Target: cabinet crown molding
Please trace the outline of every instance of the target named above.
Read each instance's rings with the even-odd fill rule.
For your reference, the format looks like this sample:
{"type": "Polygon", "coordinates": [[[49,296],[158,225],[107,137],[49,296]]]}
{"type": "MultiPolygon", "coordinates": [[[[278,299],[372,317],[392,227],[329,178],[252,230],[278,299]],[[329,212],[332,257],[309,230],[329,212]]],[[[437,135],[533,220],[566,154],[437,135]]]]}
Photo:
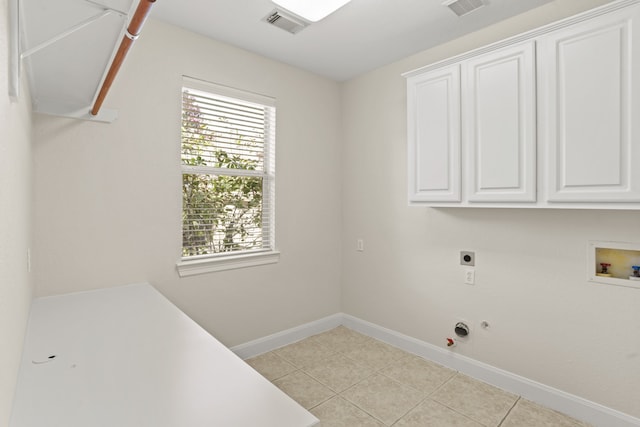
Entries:
{"type": "Polygon", "coordinates": [[[571,26],[584,21],[622,9],[635,4],[640,4],[640,0],[618,0],[578,14],[514,36],[483,46],[443,60],[408,71],[401,75],[405,78],[409,78],[423,73],[429,71],[454,64],[464,60],[512,45],[534,39],[562,28],[571,26]]]}

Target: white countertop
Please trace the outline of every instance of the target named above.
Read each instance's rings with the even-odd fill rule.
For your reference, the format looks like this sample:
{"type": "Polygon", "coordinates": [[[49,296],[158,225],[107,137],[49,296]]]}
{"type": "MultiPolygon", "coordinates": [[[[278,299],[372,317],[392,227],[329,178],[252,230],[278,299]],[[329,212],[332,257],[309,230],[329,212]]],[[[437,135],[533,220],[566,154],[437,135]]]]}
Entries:
{"type": "Polygon", "coordinates": [[[318,424],[316,418],[246,364],[149,285],[144,284],[35,299],[32,306],[10,427],[274,427],[304,427],[318,424]]]}

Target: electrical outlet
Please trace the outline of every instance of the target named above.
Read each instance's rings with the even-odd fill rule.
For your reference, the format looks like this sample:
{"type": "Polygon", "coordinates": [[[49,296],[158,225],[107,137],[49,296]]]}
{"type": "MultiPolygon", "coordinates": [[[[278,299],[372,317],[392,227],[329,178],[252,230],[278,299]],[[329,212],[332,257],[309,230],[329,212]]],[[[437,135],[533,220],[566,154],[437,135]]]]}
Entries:
{"type": "Polygon", "coordinates": [[[470,251],[461,251],[460,254],[460,263],[461,265],[470,266],[475,266],[475,253],[470,251]]]}
{"type": "Polygon", "coordinates": [[[467,269],[465,270],[464,283],[470,285],[474,285],[475,283],[475,270],[473,269],[467,269]]]}

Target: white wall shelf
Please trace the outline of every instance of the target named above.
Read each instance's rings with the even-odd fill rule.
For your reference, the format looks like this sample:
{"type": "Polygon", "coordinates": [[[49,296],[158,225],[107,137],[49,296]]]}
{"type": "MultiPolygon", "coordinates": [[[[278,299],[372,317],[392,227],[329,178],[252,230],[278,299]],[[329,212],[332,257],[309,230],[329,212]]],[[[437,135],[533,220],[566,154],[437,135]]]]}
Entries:
{"type": "Polygon", "coordinates": [[[309,427],[319,423],[315,417],[244,362],[147,283],[35,299],[32,305],[10,427],[64,426],[69,427],[90,427],[107,426],[130,427],[150,426],[159,427],[231,426],[238,427],[309,427]]]}

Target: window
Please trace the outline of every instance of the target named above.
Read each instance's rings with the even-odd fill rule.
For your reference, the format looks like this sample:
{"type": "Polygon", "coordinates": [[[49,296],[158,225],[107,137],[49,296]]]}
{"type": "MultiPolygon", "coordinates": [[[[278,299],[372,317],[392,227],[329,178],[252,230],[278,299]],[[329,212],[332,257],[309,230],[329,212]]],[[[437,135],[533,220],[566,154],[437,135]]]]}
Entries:
{"type": "Polygon", "coordinates": [[[185,78],[182,93],[181,155],[182,173],[182,260],[177,264],[180,275],[187,275],[232,268],[276,262],[278,257],[274,247],[275,139],[275,106],[274,99],[185,78]]]}

